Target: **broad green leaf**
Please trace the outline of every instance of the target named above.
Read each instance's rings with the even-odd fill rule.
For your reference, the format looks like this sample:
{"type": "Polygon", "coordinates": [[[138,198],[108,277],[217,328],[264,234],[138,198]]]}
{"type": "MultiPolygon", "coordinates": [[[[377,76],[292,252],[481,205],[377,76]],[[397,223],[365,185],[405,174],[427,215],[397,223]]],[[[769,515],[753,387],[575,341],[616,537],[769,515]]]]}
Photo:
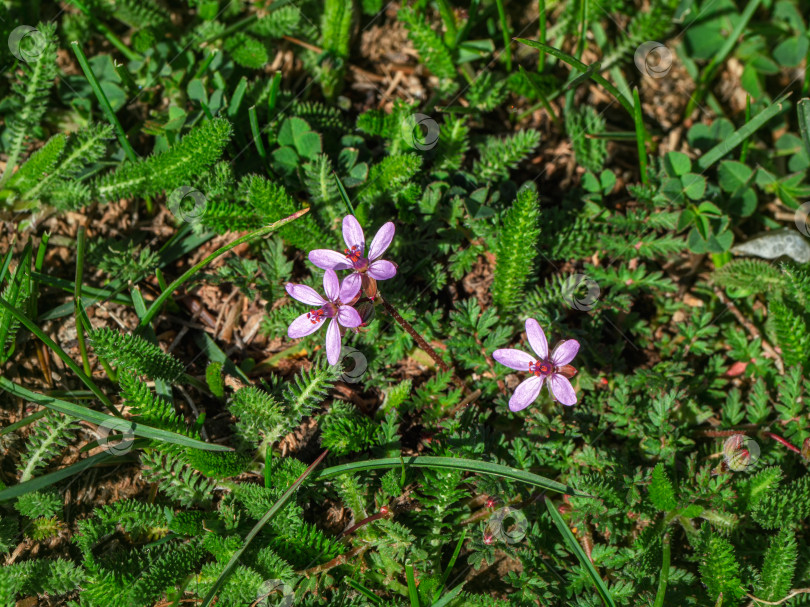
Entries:
{"type": "Polygon", "coordinates": [[[706,185],[707,185],[705,177],[692,173],[687,173],[681,177],[681,182],[682,182],[685,194],[692,200],[698,200],[702,198],[706,190],[706,185]]]}
{"type": "Polygon", "coordinates": [[[725,192],[732,193],[747,185],[753,174],[754,171],[741,162],[731,160],[727,160],[720,163],[718,170],[718,181],[720,186],[725,192]]]}
{"type": "Polygon", "coordinates": [[[692,163],[689,157],[684,153],[675,151],[671,151],[664,157],[665,168],[668,175],[672,177],[680,177],[690,171],[692,163]]]}

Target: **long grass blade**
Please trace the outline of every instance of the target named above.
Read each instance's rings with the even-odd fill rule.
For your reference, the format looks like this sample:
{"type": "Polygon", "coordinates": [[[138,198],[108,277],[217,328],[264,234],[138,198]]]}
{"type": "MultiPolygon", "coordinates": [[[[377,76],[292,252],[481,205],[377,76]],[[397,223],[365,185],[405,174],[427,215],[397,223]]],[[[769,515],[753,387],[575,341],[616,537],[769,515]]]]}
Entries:
{"type": "MultiPolygon", "coordinates": [[[[571,487],[553,480],[528,472],[493,463],[461,458],[430,456],[415,456],[404,459],[405,466],[460,470],[505,478],[521,482],[550,491],[567,494],[579,497],[592,497],[578,491],[571,487]]],[[[347,473],[378,469],[398,468],[403,465],[403,460],[398,457],[355,462],[331,467],[315,473],[314,480],[321,480],[347,473]]]]}
{"type": "Polygon", "coordinates": [[[6,310],[63,360],[63,361],[99,399],[114,415],[121,417],[121,414],[109,399],[81,368],[77,365],[67,353],[36,325],[16,308],[0,297],[0,307],[6,310]]]}
{"type": "Polygon", "coordinates": [[[779,99],[755,116],[741,128],[736,131],[730,136],[711,149],[697,160],[697,164],[702,170],[706,170],[735,148],[774,117],[787,109],[790,105],[785,96],[779,99]]]}
{"type": "Polygon", "coordinates": [[[545,500],[547,508],[555,525],[560,532],[568,548],[572,551],[583,566],[596,587],[597,591],[607,607],[617,607],[607,587],[601,578],[588,557],[559,513],[550,498],[546,497],[545,500]]]}
{"type": "Polygon", "coordinates": [[[190,279],[201,269],[222,255],[243,243],[258,239],[299,218],[308,212],[310,208],[304,208],[289,216],[270,225],[253,231],[237,239],[213,252],[174,281],[155,299],[141,320],[139,327],[145,327],[157,314],[165,302],[174,292],[180,286],[190,279]]]}
{"type": "MultiPolygon", "coordinates": [[[[563,61],[581,72],[587,72],[590,66],[580,61],[571,55],[546,44],[539,42],[516,37],[516,41],[536,49],[546,52],[563,61]]],[[[633,116],[634,112],[632,104],[615,86],[602,76],[594,71],[590,76],[591,79],[602,86],[613,95],[616,100],[633,116]]]]}
{"type": "Polygon", "coordinates": [[[135,435],[181,446],[211,451],[233,451],[229,447],[212,443],[208,443],[166,430],[151,427],[144,424],[129,420],[124,420],[80,405],[28,390],[5,377],[0,377],[0,387],[9,393],[50,409],[89,422],[100,425],[105,424],[109,425],[113,420],[116,425],[125,425],[127,431],[135,435]]]}
{"type": "Polygon", "coordinates": [[[210,606],[218,591],[224,583],[239,560],[252,541],[270,519],[288,503],[298,488],[303,482],[323,460],[329,454],[327,449],[313,462],[285,492],[262,518],[256,524],[248,534],[245,539],[241,548],[235,552],[203,600],[201,607],[208,607],[210,606]]]}

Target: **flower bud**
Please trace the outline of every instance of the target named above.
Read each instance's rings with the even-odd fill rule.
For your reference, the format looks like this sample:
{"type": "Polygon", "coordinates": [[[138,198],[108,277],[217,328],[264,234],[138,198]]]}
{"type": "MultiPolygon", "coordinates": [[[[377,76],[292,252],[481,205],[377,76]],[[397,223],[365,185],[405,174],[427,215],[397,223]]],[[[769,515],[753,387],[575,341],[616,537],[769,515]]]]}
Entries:
{"type": "Polygon", "coordinates": [[[729,469],[735,472],[743,471],[756,462],[760,453],[759,445],[751,438],[743,434],[736,434],[729,437],[725,442],[723,448],[723,452],[724,460],[729,469]]]}

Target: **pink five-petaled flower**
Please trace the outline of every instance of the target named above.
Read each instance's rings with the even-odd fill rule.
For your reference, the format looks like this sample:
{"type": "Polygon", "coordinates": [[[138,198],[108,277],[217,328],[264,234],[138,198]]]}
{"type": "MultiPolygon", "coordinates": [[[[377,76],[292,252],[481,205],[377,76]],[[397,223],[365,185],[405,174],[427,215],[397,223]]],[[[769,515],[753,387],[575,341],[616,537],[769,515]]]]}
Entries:
{"type": "Polygon", "coordinates": [[[577,401],[576,393],[566,375],[568,370],[561,369],[572,361],[581,346],[575,339],[561,341],[549,355],[547,340],[543,330],[535,319],[528,318],[525,324],[528,341],[538,358],[517,349],[498,349],[493,354],[493,358],[500,363],[513,369],[530,372],[532,375],[517,387],[509,402],[510,411],[520,411],[536,400],[544,383],[548,380],[549,389],[553,397],[564,405],[574,405],[577,401]]]}
{"type": "Polygon", "coordinates": [[[365,238],[361,225],[353,215],[347,215],[343,220],[343,236],[347,247],[343,253],[326,249],[313,250],[309,254],[309,260],[316,266],[322,269],[340,270],[349,269],[354,272],[345,279],[344,284],[363,286],[367,294],[372,298],[376,293],[376,280],[385,280],[396,276],[397,267],[394,263],[380,258],[391,243],[396,229],[392,222],[385,223],[376,233],[366,255],[365,238]]]}
{"type": "Polygon", "coordinates": [[[341,343],[340,325],[350,328],[357,327],[362,324],[362,319],[356,310],[348,304],[357,296],[360,288],[360,282],[351,283],[345,279],[342,286],[334,270],[329,269],[325,271],[323,283],[325,299],[309,286],[290,283],[286,284],[286,290],[291,297],[304,303],[319,307],[297,317],[288,327],[288,337],[299,338],[311,334],[323,325],[325,320],[330,319],[326,337],[326,351],[329,364],[334,365],[340,361],[341,343]]]}

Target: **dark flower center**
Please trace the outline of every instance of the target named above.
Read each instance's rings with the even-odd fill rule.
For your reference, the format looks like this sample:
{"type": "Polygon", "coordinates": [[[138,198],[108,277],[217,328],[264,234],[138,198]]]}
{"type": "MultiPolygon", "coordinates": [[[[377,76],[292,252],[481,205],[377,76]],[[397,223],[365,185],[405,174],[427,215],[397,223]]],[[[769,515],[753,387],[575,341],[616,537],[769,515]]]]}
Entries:
{"type": "Polygon", "coordinates": [[[362,248],[358,245],[354,245],[349,249],[345,249],[344,254],[353,264],[357,264],[361,259],[363,255],[362,248]]]}
{"type": "Polygon", "coordinates": [[[554,372],[554,366],[550,362],[544,361],[538,361],[529,365],[529,372],[539,377],[544,377],[549,375],[554,372]]]}
{"type": "Polygon", "coordinates": [[[338,310],[339,304],[330,302],[319,309],[312,310],[306,314],[312,324],[316,324],[320,322],[325,318],[332,318],[336,316],[338,310]]]}

